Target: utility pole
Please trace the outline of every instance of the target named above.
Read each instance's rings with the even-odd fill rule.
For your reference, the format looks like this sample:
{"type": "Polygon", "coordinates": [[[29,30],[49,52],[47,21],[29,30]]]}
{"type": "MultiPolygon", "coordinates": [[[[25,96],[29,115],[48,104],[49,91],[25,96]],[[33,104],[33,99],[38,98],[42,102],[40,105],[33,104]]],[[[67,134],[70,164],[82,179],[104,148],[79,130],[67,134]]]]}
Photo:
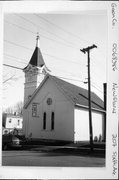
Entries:
{"type": "Polygon", "coordinates": [[[97,48],[97,46],[93,44],[92,46],[88,46],[87,48],[80,49],[82,53],[83,51],[84,55],[87,51],[88,63],[88,97],[89,111],[89,125],[90,139],[90,143],[91,153],[93,150],[93,132],[92,123],[92,119],[91,104],[91,87],[90,72],[90,50],[94,48],[97,48]]]}

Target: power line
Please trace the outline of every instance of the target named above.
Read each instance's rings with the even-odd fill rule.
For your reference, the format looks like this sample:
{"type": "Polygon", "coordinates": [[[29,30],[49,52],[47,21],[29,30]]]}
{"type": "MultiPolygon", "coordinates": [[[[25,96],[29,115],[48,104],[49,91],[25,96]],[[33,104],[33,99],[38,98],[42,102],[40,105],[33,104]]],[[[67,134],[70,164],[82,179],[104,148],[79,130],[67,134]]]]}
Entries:
{"type": "MultiPolygon", "coordinates": [[[[11,25],[16,26],[16,27],[29,32],[36,35],[36,33],[30,30],[16,24],[10,22],[6,20],[5,21],[5,22],[11,25]]],[[[43,35],[39,35],[42,37],[48,38],[49,40],[49,38],[43,35]]],[[[41,29],[46,30],[44,28],[40,27],[41,29]]],[[[60,39],[62,39],[61,36],[60,39]]],[[[53,32],[52,34],[54,35],[53,32]]],[[[20,17],[21,17],[21,16],[20,15],[20,17]]],[[[23,17],[22,16],[22,18],[23,18],[23,17]]],[[[25,18],[25,20],[26,20],[26,19],[25,18]]],[[[30,22],[31,22],[31,21],[30,20],[30,22]]],[[[49,33],[50,33],[50,32],[49,31],[49,33]]],[[[58,40],[58,42],[59,42],[59,41],[58,40]]],[[[69,43],[69,42],[68,41],[68,43],[69,43]]],[[[71,43],[70,42],[70,44],[71,44],[71,43]]]]}
{"type": "Polygon", "coordinates": [[[16,46],[24,48],[28,50],[33,51],[33,49],[20,45],[16,43],[12,42],[8,40],[3,40],[7,43],[12,44],[16,46]]]}
{"type": "MultiPolygon", "coordinates": [[[[62,42],[48,37],[43,35],[40,36],[43,37],[47,39],[55,42],[68,47],[76,49],[80,49],[80,47],[75,47],[71,45],[66,44],[62,42]]],[[[37,25],[31,21],[19,15],[16,15],[19,17],[25,20],[26,21],[31,23],[31,24],[36,26],[37,28],[37,26],[46,31],[47,30],[41,27],[42,26],[37,25]]],[[[26,30],[25,27],[24,30],[26,30]]],[[[48,32],[49,33],[51,34],[52,33],[48,32]]],[[[52,32],[53,36],[54,34],[52,32]]],[[[61,37],[60,38],[61,40],[61,37]]],[[[63,39],[63,41],[64,41],[64,40],[63,39]]],[[[66,41],[66,40],[65,39],[65,41],[66,41]]],[[[69,43],[69,42],[68,41],[68,43],[69,43]]],[[[71,43],[70,42],[70,44],[71,44],[71,43]]]]}
{"type": "MultiPolygon", "coordinates": [[[[14,61],[24,64],[28,64],[26,63],[22,61],[20,61],[16,60],[21,58],[17,58],[17,57],[6,54],[3,54],[9,58],[11,58],[16,59],[14,61]]],[[[26,59],[21,59],[24,60],[26,59]]]]}
{"type": "MultiPolygon", "coordinates": [[[[72,72],[64,71],[55,67],[55,69],[60,71],[61,72],[66,73],[64,74],[68,74],[72,76],[79,77],[75,75],[77,74],[73,74],[72,72]]],[[[13,61],[18,62],[24,64],[28,65],[26,64],[28,63],[21,62],[17,60],[13,60],[13,61]]],[[[15,59],[17,58],[13,56],[10,56],[11,57],[15,59]]],[[[9,57],[9,56],[8,56],[8,57],[9,57]]]]}
{"type": "MultiPolygon", "coordinates": [[[[69,63],[77,64],[82,66],[86,66],[83,64],[81,64],[77,62],[70,61],[64,58],[60,58],[56,56],[45,53],[42,54],[46,55],[55,59],[59,59],[61,61],[65,61],[69,63]]],[[[22,45],[20,45],[16,43],[6,40],[4,40],[5,42],[19,47],[32,51],[34,50],[32,49],[22,45]]],[[[18,58],[7,54],[6,55],[17,59],[18,58]]],[[[93,72],[92,72],[93,74],[98,74],[93,72]]],[[[24,61],[23,63],[25,64],[24,61]]],[[[21,61],[20,63],[22,63],[21,61]]],[[[24,58],[24,60],[25,60],[25,59],[24,58]]],[[[27,63],[26,62],[26,64],[27,64],[27,63]]],[[[60,69],[60,71],[61,71],[61,70],[60,69]]],[[[93,69],[93,71],[94,71],[94,70],[93,69]]],[[[96,76],[97,76],[98,75],[96,75],[96,76]]]]}
{"type": "Polygon", "coordinates": [[[91,84],[91,86],[98,90],[101,94],[106,95],[106,93],[105,93],[97,88],[97,87],[91,84]]]}
{"type": "Polygon", "coordinates": [[[44,18],[37,14],[34,14],[37,16],[47,22],[51,24],[59,29],[60,29],[66,33],[67,33],[79,39],[88,43],[90,42],[86,40],[82,38],[81,38],[77,35],[73,33],[66,30],[58,25],[57,25],[54,23],[44,18]]]}
{"type": "MultiPolygon", "coordinates": [[[[6,64],[2,64],[5,66],[6,66],[17,69],[22,70],[24,69],[18,67],[6,64]]],[[[82,82],[83,82],[83,81],[75,79],[67,78],[66,77],[56,76],[58,77],[66,79],[71,80],[82,82]]]]}
{"type": "MultiPolygon", "coordinates": [[[[71,44],[72,45],[77,45],[73,43],[69,41],[68,41],[60,36],[51,32],[46,30],[47,29],[44,29],[45,31],[51,34],[52,34],[57,37],[61,39],[67,43],[71,44]]],[[[38,16],[36,17],[41,18],[36,14],[33,15],[38,16]]],[[[40,27],[41,27],[41,26],[40,25],[40,27]]],[[[80,46],[80,48],[81,48],[81,47],[80,46]]]]}
{"type": "MultiPolygon", "coordinates": [[[[27,64],[27,63],[16,60],[19,59],[16,57],[5,53],[4,55],[8,57],[8,58],[11,57],[9,58],[14,58],[15,60],[13,60],[23,64],[27,64]]],[[[79,77],[75,75],[77,74],[73,74],[72,72],[67,72],[68,73],[74,76],[79,77]]],[[[60,70],[62,69],[54,68],[58,70],[66,73],[66,71],[60,70]]],[[[67,61],[73,63],[75,64],[74,62],[70,61],[67,61]]],[[[21,60],[26,60],[24,59],[23,59],[21,60]]],[[[77,63],[76,64],[80,64],[79,65],[81,64],[77,63]]],[[[21,58],[20,57],[20,59],[21,59],[21,58]]],[[[60,58],[59,57],[59,59],[60,59],[60,58]]],[[[85,66],[85,65],[84,64],[84,66],[85,66]]]]}
{"type": "MultiPolygon", "coordinates": [[[[83,64],[81,64],[77,62],[71,61],[68,60],[64,58],[60,58],[56,56],[51,55],[46,53],[42,53],[45,55],[53,58],[56,60],[61,61],[65,62],[64,61],[68,63],[76,64],[77,66],[77,64],[82,66],[86,66],[83,64]]],[[[16,57],[5,53],[4,55],[8,57],[16,59],[20,59],[24,60],[26,59],[20,58],[18,58],[16,57]]],[[[28,63],[22,62],[21,63],[27,64],[28,63]]],[[[21,61],[17,61],[19,62],[21,61]]]]}
{"type": "MultiPolygon", "coordinates": [[[[36,33],[30,30],[16,24],[10,22],[6,20],[5,21],[5,22],[12,25],[17,27],[21,29],[29,32],[36,35],[36,33]]],[[[29,21],[29,20],[21,16],[18,16],[24,19],[25,20],[29,21]]],[[[41,35],[42,36],[46,38],[48,37],[41,35]]],[[[39,15],[33,14],[35,15],[39,17],[39,15]]],[[[72,43],[70,42],[69,42],[70,44],[72,43]]],[[[43,29],[45,30],[44,27],[43,29]]],[[[41,17],[40,16],[40,18],[41,18],[41,17]]],[[[44,18],[43,17],[43,19],[44,19],[44,18]]],[[[31,24],[31,21],[30,22],[31,24]]],[[[33,22],[33,24],[34,24],[34,23],[33,22]]],[[[36,25],[36,24],[35,23],[35,25],[36,25]]],[[[52,34],[53,34],[53,33],[52,32],[52,34]]],[[[60,38],[61,40],[61,37],[60,38]]],[[[58,40],[58,42],[59,42],[59,41],[58,40]]],[[[67,40],[67,42],[68,42],[68,41],[67,40]]],[[[74,48],[74,47],[73,46],[73,48],[74,48]]],[[[101,52],[101,51],[100,50],[100,52],[101,52]]]]}
{"type": "MultiPolygon", "coordinates": [[[[23,62],[17,60],[17,57],[7,54],[4,55],[7,56],[11,58],[12,58],[16,59],[13,61],[17,62],[27,65],[27,63],[23,62]]],[[[64,72],[63,70],[56,68],[54,68],[65,73],[67,73],[76,77],[79,77],[77,76],[71,72],[65,72],[67,71],[64,72]]],[[[100,89],[100,88],[101,87],[96,84],[97,87],[100,87],[98,88],[96,88],[93,84],[93,88],[94,87],[102,93],[104,93],[98,89],[100,89]]],[[[20,58],[20,59],[25,60],[25,59],[20,58]]],[[[95,82],[91,82],[94,84],[95,84],[95,82]]],[[[77,62],[77,64],[78,64],[78,63],[77,62]]],[[[76,80],[76,79],[75,78],[75,80],[76,80]]],[[[83,81],[82,80],[82,82],[83,82],[83,81]]]]}
{"type": "MultiPolygon", "coordinates": [[[[70,61],[64,58],[60,58],[53,55],[51,55],[46,53],[42,53],[46,55],[54,58],[57,59],[64,61],[66,60],[67,62],[75,64],[80,64],[78,65],[86,66],[83,64],[81,64],[77,62],[70,61]]],[[[24,48],[28,50],[33,51],[33,49],[27,47],[22,45],[20,45],[16,43],[6,40],[4,40],[5,42],[19,47],[24,48]]],[[[93,74],[98,74],[96,72],[94,72],[96,73],[92,72],[93,74]]],[[[97,76],[99,75],[95,75],[97,76]]],[[[10,56],[11,56],[11,55],[10,54],[10,56]]],[[[93,71],[94,71],[94,70],[93,69],[93,71]]]]}
{"type": "Polygon", "coordinates": [[[58,57],[56,56],[45,53],[43,53],[43,54],[51,57],[59,60],[59,61],[63,61],[64,62],[65,61],[69,63],[77,64],[82,66],[86,66],[85,65],[81,63],[81,64],[77,62],[66,60],[68,59],[58,57]]]}
{"type": "MultiPolygon", "coordinates": [[[[30,30],[24,28],[20,26],[5,20],[7,23],[17,26],[17,27],[32,33],[35,34],[36,34],[36,33],[30,30]]],[[[62,59],[55,56],[44,53],[45,54],[51,57],[57,58],[60,59],[62,59]]],[[[78,64],[80,63],[75,63],[77,62],[69,61],[74,64],[78,64]]],[[[26,47],[20,45],[18,46],[22,47],[26,48],[26,47]]],[[[17,45],[17,44],[12,42],[12,44],[17,45]]],[[[28,48],[27,49],[31,50],[32,49],[28,48]]],[[[22,18],[26,20],[26,19],[22,17],[22,18]]],[[[97,74],[96,71],[95,74],[97,74]]],[[[99,77],[98,74],[97,76],[99,77]]],[[[20,15],[20,17],[21,17],[21,16],[20,15]]],[[[30,20],[30,22],[31,22],[31,21],[30,20]]],[[[5,41],[6,41],[6,40],[5,39],[5,41]]],[[[85,65],[84,64],[84,66],[85,66],[85,65]]],[[[94,71],[94,70],[93,69],[93,71],[94,71]]]]}
{"type": "MultiPolygon", "coordinates": [[[[93,86],[96,89],[102,93],[104,93],[101,90],[100,86],[97,85],[94,81],[91,81],[91,86],[93,86]],[[94,84],[96,85],[95,87],[94,84]],[[97,87],[96,86],[97,86],[97,87]],[[98,87],[98,88],[97,88],[98,87]]],[[[86,79],[88,79],[87,77],[86,79]]],[[[87,81],[86,83],[88,83],[87,81]]],[[[92,79],[92,78],[91,79],[92,79]]],[[[101,83],[102,84],[102,83],[101,83]]]]}
{"type": "MultiPolygon", "coordinates": [[[[43,51],[43,54],[51,57],[57,59],[64,61],[66,61],[70,63],[77,64],[84,66],[86,65],[82,64],[81,64],[77,62],[71,61],[68,60],[64,58],[60,58],[56,56],[48,54],[49,53],[44,53],[43,51]]],[[[24,48],[28,50],[33,51],[33,49],[27,47],[22,45],[20,45],[16,43],[6,40],[3,40],[7,43],[12,44],[16,46],[24,48]]],[[[10,56],[12,55],[7,55],[10,56]]]]}
{"type": "Polygon", "coordinates": [[[16,24],[10,22],[6,20],[5,21],[5,22],[11,25],[15,26],[20,29],[24,30],[36,35],[36,33],[30,30],[20,26],[16,24]]]}
{"type": "MultiPolygon", "coordinates": [[[[55,77],[63,78],[63,79],[75,81],[84,83],[84,81],[77,79],[69,78],[61,76],[57,76],[55,77]]],[[[6,64],[2,64],[5,66],[17,69],[22,70],[24,69],[22,68],[21,68],[14,66],[6,64]]],[[[103,92],[101,91],[95,86],[91,83],[92,88],[93,87],[103,94],[103,92]]]]}
{"type": "Polygon", "coordinates": [[[11,79],[15,76],[14,75],[9,78],[3,81],[3,84],[10,80],[13,80],[11,79]]]}
{"type": "MultiPolygon", "coordinates": [[[[5,56],[16,59],[13,61],[17,62],[16,61],[20,63],[28,65],[26,64],[28,63],[22,62],[17,60],[17,57],[11,55],[5,54],[5,56]]],[[[63,71],[61,72],[67,73],[76,77],[77,77],[79,76],[75,76],[77,75],[71,72],[65,71],[64,71],[55,67],[56,70],[63,71]]],[[[21,59],[24,60],[26,59],[21,59]]],[[[78,64],[80,63],[75,63],[78,64]]],[[[73,62],[72,61],[72,63],[73,63],[73,62]]],[[[51,69],[52,69],[52,68],[51,67],[51,69]]]]}
{"type": "MultiPolygon", "coordinates": [[[[79,78],[79,76],[71,72],[61,70],[61,69],[55,68],[55,69],[60,71],[58,72],[62,72],[67,75],[67,74],[74,77],[74,76],[78,78],[79,78]]],[[[75,79],[75,81],[78,81],[83,82],[83,81],[75,79]]],[[[27,63],[20,62],[20,63],[27,64],[27,63]]],[[[18,62],[20,61],[14,60],[16,63],[16,61],[18,62]]],[[[71,80],[73,80],[72,78],[71,80]]],[[[70,79],[69,78],[69,80],[70,80],[70,79]]]]}
{"type": "Polygon", "coordinates": [[[60,69],[56,68],[54,68],[60,72],[63,72],[65,74],[69,74],[70,76],[74,76],[78,78],[79,78],[79,76],[71,72],[65,71],[64,69],[64,71],[60,69]]]}
{"type": "MultiPolygon", "coordinates": [[[[5,19],[6,22],[15,26],[19,28],[27,31],[33,34],[37,34],[36,33],[30,30],[24,28],[20,26],[10,22],[6,20],[5,19]]],[[[61,60],[62,59],[64,61],[66,59],[57,57],[56,56],[50,55],[46,53],[44,53],[44,54],[54,58],[60,59],[61,60]]],[[[27,21],[28,21],[34,25],[36,26],[36,24],[35,24],[29,20],[21,16],[18,16],[17,14],[17,16],[22,18],[27,21]]],[[[25,48],[29,50],[33,50],[32,49],[19,45],[21,47],[25,48]]],[[[78,62],[68,61],[69,62],[73,63],[74,64],[78,64],[80,63],[76,63],[78,62]]],[[[9,41],[10,42],[9,43],[19,46],[17,44],[9,41]]],[[[84,64],[80,64],[84,66],[86,66],[84,64]]],[[[93,74],[97,74],[97,73],[93,70],[95,73],[93,74]]],[[[37,16],[41,18],[38,14],[37,16]]],[[[7,40],[4,41],[8,42],[7,40]]],[[[96,76],[100,77],[98,75],[96,76]]],[[[36,15],[35,13],[34,15],[36,15]]],[[[48,20],[47,19],[47,21],[48,21],[48,20]]],[[[50,22],[49,21],[49,23],[50,23],[50,22]]],[[[54,23],[54,25],[55,25],[55,24],[54,23]]]]}
{"type": "Polygon", "coordinates": [[[101,79],[102,78],[101,75],[97,74],[97,72],[93,69],[95,68],[92,68],[92,72],[90,73],[92,73],[98,77],[98,79],[101,79]]]}
{"type": "MultiPolygon", "coordinates": [[[[85,66],[84,64],[81,64],[77,62],[70,61],[66,59],[57,57],[46,53],[42,53],[53,58],[57,59],[61,61],[66,61],[66,62],[80,65],[85,66]]],[[[28,64],[27,63],[23,62],[17,60],[19,58],[16,57],[5,53],[5,56],[16,59],[17,62],[24,64],[28,64]]],[[[16,46],[17,46],[28,49],[29,50],[33,50],[24,46],[19,45],[15,43],[8,41],[5,40],[5,42],[12,44],[16,46]]],[[[19,59],[26,60],[22,58],[21,58],[19,59]]],[[[59,70],[61,71],[60,68],[59,70]]],[[[55,69],[57,69],[56,67],[55,69]]],[[[63,70],[62,72],[64,72],[63,70]]],[[[74,74],[73,75],[74,77],[74,74]]]]}
{"type": "Polygon", "coordinates": [[[57,77],[65,79],[70,80],[81,82],[85,83],[83,81],[75,79],[63,77],[61,76],[55,76],[57,77]]]}
{"type": "Polygon", "coordinates": [[[17,69],[22,70],[24,69],[18,67],[6,64],[2,64],[5,66],[17,69]]]}
{"type": "MultiPolygon", "coordinates": [[[[90,78],[94,80],[92,81],[94,85],[95,83],[96,87],[98,87],[100,89],[102,88],[99,86],[99,82],[97,85],[97,82],[93,82],[96,81],[92,78],[90,78]]],[[[101,80],[100,83],[102,86],[101,80]]]]}
{"type": "MultiPolygon", "coordinates": [[[[6,64],[2,64],[5,66],[8,66],[9,67],[18,69],[23,70],[23,68],[21,68],[14,66],[6,64]]],[[[76,76],[76,75],[69,72],[67,72],[69,74],[74,76],[77,77],[79,76],[76,76]]],[[[67,71],[63,71],[59,69],[61,71],[65,73],[67,73],[65,72],[67,71]]],[[[55,69],[57,69],[56,67],[55,69]]],[[[81,82],[83,82],[82,80],[81,82]]],[[[75,80],[76,80],[76,79],[75,78],[75,80]]]]}
{"type": "Polygon", "coordinates": [[[91,83],[92,88],[93,87],[103,94],[104,93],[91,83]]]}
{"type": "MultiPolygon", "coordinates": [[[[73,81],[83,82],[84,84],[84,81],[78,79],[68,78],[61,76],[55,76],[57,77],[69,80],[75,80],[73,81]]],[[[22,68],[21,68],[14,66],[6,64],[2,64],[5,66],[17,69],[22,70],[24,69],[22,68]]],[[[102,91],[101,91],[93,85],[91,83],[92,86],[102,93],[102,91]]]]}
{"type": "MultiPolygon", "coordinates": [[[[25,20],[25,21],[29,21],[27,22],[34,24],[32,25],[38,26],[42,29],[51,34],[56,35],[54,36],[58,37],[67,43],[72,44],[72,42],[70,42],[65,39],[64,39],[61,37],[52,33],[52,32],[47,31],[46,29],[38,25],[37,25],[31,21],[27,19],[22,16],[16,14],[16,16],[17,16],[25,20]]],[[[32,31],[27,29],[15,24],[5,20],[6,22],[15,26],[17,26],[17,27],[32,33],[35,34],[36,34],[36,33],[32,31]]],[[[55,26],[57,26],[57,28],[59,28],[64,29],[55,24],[51,22],[40,16],[36,14],[33,14],[36,16],[42,19],[51,24],[55,26]]],[[[57,42],[63,44],[60,42],[50,38],[43,35],[40,35],[43,37],[57,42]]],[[[65,30],[66,33],[71,33],[73,35],[71,32],[68,32],[65,30]]],[[[68,46],[74,48],[76,49],[75,47],[73,46],[68,46]]],[[[89,42],[83,39],[82,40],[87,42],[89,42]]],[[[76,48],[78,49],[81,48],[80,46],[79,48],[76,48]]],[[[66,45],[66,46],[68,45],[64,44],[62,45],[66,45]]]]}

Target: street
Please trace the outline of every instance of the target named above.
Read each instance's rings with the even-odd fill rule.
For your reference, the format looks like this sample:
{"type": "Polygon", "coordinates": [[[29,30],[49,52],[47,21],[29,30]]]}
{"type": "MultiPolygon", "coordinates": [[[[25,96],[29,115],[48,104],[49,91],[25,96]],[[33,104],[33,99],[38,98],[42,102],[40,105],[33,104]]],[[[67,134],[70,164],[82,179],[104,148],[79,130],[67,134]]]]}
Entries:
{"type": "Polygon", "coordinates": [[[75,153],[71,151],[67,152],[66,150],[64,151],[51,151],[45,152],[37,150],[33,149],[35,150],[22,150],[12,151],[14,150],[8,151],[3,151],[2,156],[2,165],[5,166],[47,166],[66,167],[104,167],[105,165],[105,158],[103,157],[87,155],[88,154],[83,154],[75,153]]]}

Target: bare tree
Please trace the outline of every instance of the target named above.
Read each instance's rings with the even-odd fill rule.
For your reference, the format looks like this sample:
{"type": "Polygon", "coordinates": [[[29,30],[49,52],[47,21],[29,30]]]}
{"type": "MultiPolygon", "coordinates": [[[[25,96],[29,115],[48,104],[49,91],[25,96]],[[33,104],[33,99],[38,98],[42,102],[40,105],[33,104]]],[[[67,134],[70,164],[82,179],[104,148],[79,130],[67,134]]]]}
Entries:
{"type": "Polygon", "coordinates": [[[11,106],[5,109],[4,110],[3,112],[9,114],[14,114],[14,108],[15,107],[11,106]]]}
{"type": "Polygon", "coordinates": [[[13,106],[11,106],[3,110],[5,111],[2,112],[6,113],[11,114],[17,114],[22,115],[23,111],[23,103],[24,102],[20,101],[18,102],[13,106]]]}
{"type": "Polygon", "coordinates": [[[2,127],[4,127],[5,129],[6,119],[6,113],[3,113],[2,116],[2,127]]]}
{"type": "Polygon", "coordinates": [[[14,107],[16,113],[17,111],[17,113],[22,115],[23,111],[23,102],[21,101],[17,103],[16,104],[14,107]]]}

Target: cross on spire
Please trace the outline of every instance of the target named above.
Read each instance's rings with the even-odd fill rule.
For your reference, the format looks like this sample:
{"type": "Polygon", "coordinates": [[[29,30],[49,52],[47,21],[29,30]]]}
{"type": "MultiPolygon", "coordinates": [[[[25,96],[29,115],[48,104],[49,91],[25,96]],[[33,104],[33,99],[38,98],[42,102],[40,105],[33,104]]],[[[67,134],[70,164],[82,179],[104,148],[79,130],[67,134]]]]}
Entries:
{"type": "Polygon", "coordinates": [[[39,47],[39,42],[40,36],[39,38],[39,33],[37,31],[36,43],[36,47],[39,47]]]}

